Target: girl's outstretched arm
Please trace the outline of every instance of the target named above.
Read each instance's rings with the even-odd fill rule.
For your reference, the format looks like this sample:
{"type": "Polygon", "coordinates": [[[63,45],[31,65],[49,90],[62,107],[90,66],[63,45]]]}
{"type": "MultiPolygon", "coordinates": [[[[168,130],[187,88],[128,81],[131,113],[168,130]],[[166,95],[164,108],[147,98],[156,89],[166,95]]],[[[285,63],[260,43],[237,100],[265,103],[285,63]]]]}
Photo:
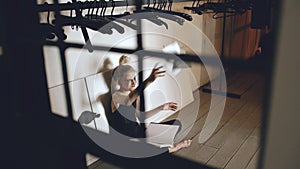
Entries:
{"type": "Polygon", "coordinates": [[[161,69],[163,66],[156,67],[156,65],[152,70],[152,71],[148,78],[141,83],[137,88],[130,93],[127,102],[126,100],[127,105],[131,105],[138,97],[143,90],[156,80],[157,77],[162,77],[164,76],[166,71],[161,70],[161,69]]]}

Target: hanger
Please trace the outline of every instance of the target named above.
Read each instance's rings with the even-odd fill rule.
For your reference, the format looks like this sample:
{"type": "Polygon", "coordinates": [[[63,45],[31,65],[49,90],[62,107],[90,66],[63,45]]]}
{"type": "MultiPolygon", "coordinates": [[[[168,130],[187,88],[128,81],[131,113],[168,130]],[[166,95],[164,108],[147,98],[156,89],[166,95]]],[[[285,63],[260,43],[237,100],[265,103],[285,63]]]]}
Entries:
{"type": "Polygon", "coordinates": [[[180,12],[173,11],[171,10],[173,2],[173,0],[168,0],[169,6],[168,4],[168,8],[166,11],[165,7],[166,8],[167,1],[165,0],[162,2],[161,0],[158,4],[156,8],[155,6],[156,2],[156,0],[153,0],[154,4],[153,7],[149,7],[149,4],[146,8],[145,6],[144,9],[149,10],[153,12],[160,12],[169,14],[181,17],[182,18],[189,21],[192,21],[192,16],[188,14],[180,12]]]}
{"type": "Polygon", "coordinates": [[[220,0],[217,2],[213,2],[210,0],[209,0],[205,3],[201,5],[199,4],[200,0],[198,0],[198,2],[196,6],[194,8],[195,0],[194,1],[192,7],[184,7],[184,9],[192,10],[193,13],[201,14],[206,13],[216,13],[213,15],[213,19],[223,18],[223,16],[218,16],[219,12],[220,13],[232,13],[228,15],[226,14],[226,17],[232,16],[246,12],[246,10],[252,9],[251,8],[251,2],[247,1],[239,1],[221,2],[220,0]]]}
{"type": "MultiPolygon", "coordinates": [[[[120,33],[123,34],[125,31],[123,27],[114,22],[112,22],[113,20],[105,15],[106,10],[107,6],[107,2],[104,0],[100,0],[98,4],[99,4],[97,8],[96,14],[93,13],[94,9],[94,8],[88,10],[88,14],[85,15],[86,18],[90,19],[90,20],[95,22],[99,22],[102,26],[97,29],[102,29],[106,30],[104,32],[109,32],[110,34],[114,33],[112,31],[112,29],[114,29],[120,33]],[[98,13],[99,8],[101,8],[100,14],[98,15],[97,11],[98,13]],[[91,13],[89,12],[92,11],[91,13]]],[[[94,0],[96,1],[87,2],[90,3],[95,3],[96,6],[98,1],[94,0]]],[[[104,31],[98,30],[101,32],[103,32],[104,31]]]]}
{"type": "Polygon", "coordinates": [[[108,25],[115,29],[120,33],[123,34],[125,31],[123,27],[114,22],[113,23],[114,19],[105,16],[105,12],[107,7],[107,2],[104,0],[103,1],[105,5],[105,8],[102,14],[102,18],[109,23],[108,24],[108,25]]]}
{"type": "Polygon", "coordinates": [[[226,15],[225,17],[228,17],[237,15],[245,13],[247,10],[251,9],[252,4],[250,3],[252,2],[240,1],[229,1],[231,2],[219,3],[217,4],[215,9],[214,9],[216,13],[213,15],[213,19],[223,18],[224,16],[224,15],[226,15]],[[223,15],[223,16],[217,16],[218,13],[223,13],[223,15]],[[229,15],[226,14],[229,13],[229,15]]]}
{"type": "MultiPolygon", "coordinates": [[[[126,11],[122,14],[115,15],[113,14],[115,7],[115,2],[114,0],[110,0],[112,5],[112,7],[111,14],[108,16],[107,17],[111,20],[122,24],[134,30],[137,30],[138,27],[130,22],[128,22],[129,18],[130,14],[131,15],[128,11],[127,12],[128,8],[126,5],[126,11]],[[124,18],[121,18],[122,17],[124,18]]],[[[126,3],[127,4],[128,6],[128,3],[126,3]]]]}
{"type": "Polygon", "coordinates": [[[106,8],[107,6],[107,2],[103,0],[100,0],[100,3],[102,7],[102,9],[99,16],[96,11],[96,15],[91,14],[92,18],[96,18],[96,19],[100,18],[109,23],[113,26],[111,27],[115,27],[119,33],[124,33],[124,28],[120,27],[120,26],[113,22],[111,21],[114,21],[122,24],[131,28],[135,30],[137,29],[137,26],[129,22],[128,23],[128,19],[131,19],[130,12],[128,12],[128,3],[126,0],[126,10],[123,14],[119,14],[115,15],[113,14],[115,6],[115,2],[114,0],[110,0],[111,4],[112,4],[112,8],[111,13],[110,15],[105,15],[106,8]],[[120,18],[122,19],[117,19],[120,18]]]}
{"type": "Polygon", "coordinates": [[[104,28],[105,24],[106,23],[94,21],[86,18],[82,18],[72,17],[61,15],[57,15],[55,20],[53,20],[53,23],[58,24],[59,24],[62,26],[80,26],[82,30],[83,29],[89,28],[89,29],[100,32],[104,34],[111,34],[113,33],[110,27],[107,26],[105,27],[104,28]]]}
{"type": "MultiPolygon", "coordinates": [[[[146,19],[151,22],[159,26],[165,25],[163,26],[167,27],[165,28],[168,29],[168,27],[167,23],[163,21],[160,19],[158,18],[164,18],[170,20],[172,20],[179,23],[179,24],[183,24],[182,20],[181,20],[176,17],[168,16],[158,12],[149,10],[144,8],[141,12],[143,12],[147,13],[146,17],[145,15],[139,15],[135,16],[134,20],[135,19],[137,19],[136,17],[140,17],[138,19],[146,19]]],[[[154,8],[156,4],[156,0],[153,0],[154,3],[153,6],[154,8]]],[[[147,2],[148,4],[148,8],[150,5],[150,0],[148,0],[147,2]]],[[[137,12],[135,11],[134,11],[135,13],[137,12]]]]}
{"type": "MultiPolygon", "coordinates": [[[[80,26],[86,44],[86,48],[87,48],[89,52],[93,52],[93,48],[91,43],[90,40],[86,27],[91,28],[93,28],[94,25],[89,24],[85,23],[85,22],[82,16],[82,9],[75,9],[75,17],[72,17],[72,11],[71,9],[70,15],[71,15],[70,17],[58,14],[56,15],[54,20],[52,22],[56,25],[60,27],[65,26],[76,26],[77,30],[78,28],[78,26],[80,26]]],[[[73,3],[77,3],[78,5],[82,5],[82,3],[81,1],[77,2],[76,0],[72,0],[73,3]]],[[[69,4],[72,2],[68,2],[69,4]]]]}
{"type": "MultiPolygon", "coordinates": [[[[184,21],[184,19],[177,17],[173,15],[165,15],[165,13],[170,13],[168,12],[164,12],[166,7],[167,6],[167,2],[166,0],[160,3],[158,3],[157,7],[155,7],[156,1],[154,0],[154,5],[152,7],[148,7],[150,6],[150,0],[148,1],[148,5],[149,6],[145,7],[145,11],[150,12],[155,12],[155,16],[156,14],[159,18],[163,18],[179,23],[177,24],[183,25],[184,21]],[[162,10],[163,12],[161,12],[162,10]]],[[[169,3],[168,10],[171,9],[171,3],[169,3]]]]}
{"type": "MultiPolygon", "coordinates": [[[[67,37],[68,36],[64,34],[64,29],[56,27],[51,24],[50,23],[50,11],[47,11],[47,23],[40,23],[41,28],[42,30],[43,38],[45,35],[45,38],[50,39],[54,39],[56,35],[59,39],[65,40],[67,37]]],[[[46,1],[44,4],[48,4],[46,1]]]]}
{"type": "Polygon", "coordinates": [[[113,6],[111,13],[111,15],[109,16],[116,18],[126,17],[126,19],[130,19],[131,15],[130,11],[129,13],[128,10],[128,0],[126,0],[126,8],[124,13],[120,14],[113,14],[113,13],[115,6],[115,1],[114,0],[110,0],[112,4],[112,8],[113,6]]]}
{"type": "Polygon", "coordinates": [[[253,2],[251,1],[230,1],[228,4],[228,8],[230,8],[235,11],[236,14],[241,14],[245,13],[248,9],[249,11],[253,6],[253,2]]]}
{"type": "MultiPolygon", "coordinates": [[[[204,8],[201,7],[200,2],[202,0],[197,0],[197,3],[196,0],[194,0],[192,6],[190,7],[184,7],[184,9],[191,10],[192,12],[193,13],[197,13],[195,14],[202,15],[204,12],[205,14],[204,8]]],[[[208,0],[207,2],[209,2],[208,0]]]]}
{"type": "Polygon", "coordinates": [[[184,7],[184,9],[191,10],[192,12],[197,14],[200,15],[207,13],[215,13],[215,17],[216,15],[216,13],[224,12],[226,9],[226,8],[223,3],[219,0],[218,2],[213,2],[210,0],[202,4],[200,4],[200,1],[202,0],[197,0],[197,4],[194,0],[192,6],[193,7],[184,7]]]}
{"type": "MultiPolygon", "coordinates": [[[[82,14],[82,9],[76,9],[76,15],[75,17],[71,16],[59,15],[61,14],[56,15],[54,21],[53,19],[53,23],[62,25],[63,26],[69,26],[73,27],[76,26],[76,27],[80,26],[83,31],[87,33],[86,28],[92,29],[92,30],[100,32],[104,34],[111,34],[113,33],[110,26],[104,26],[108,23],[103,21],[99,21],[88,19],[88,17],[83,17],[82,14]]],[[[82,2],[80,1],[76,3],[78,3],[82,6],[86,4],[83,3],[90,3],[88,2],[82,2]]],[[[83,34],[85,35],[83,36],[88,37],[86,33],[83,34]]]]}
{"type": "MultiPolygon", "coordinates": [[[[145,19],[159,26],[163,26],[161,25],[165,26],[166,29],[168,29],[168,27],[167,23],[163,21],[160,19],[159,18],[158,14],[157,14],[153,12],[147,12],[147,15],[135,15],[135,17],[131,19],[131,22],[137,19],[145,19]]],[[[147,11],[143,11],[141,12],[145,12],[147,11]]],[[[135,10],[134,12],[136,12],[135,10]]]]}

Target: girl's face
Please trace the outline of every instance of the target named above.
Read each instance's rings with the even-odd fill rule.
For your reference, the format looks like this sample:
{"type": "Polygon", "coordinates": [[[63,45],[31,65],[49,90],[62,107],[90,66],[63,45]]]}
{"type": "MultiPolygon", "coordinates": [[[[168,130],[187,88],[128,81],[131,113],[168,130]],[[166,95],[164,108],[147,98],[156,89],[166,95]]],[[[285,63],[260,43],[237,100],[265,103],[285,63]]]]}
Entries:
{"type": "Polygon", "coordinates": [[[135,72],[133,71],[128,71],[124,73],[123,76],[120,77],[119,81],[120,89],[124,91],[133,91],[135,89],[136,83],[135,72]]]}

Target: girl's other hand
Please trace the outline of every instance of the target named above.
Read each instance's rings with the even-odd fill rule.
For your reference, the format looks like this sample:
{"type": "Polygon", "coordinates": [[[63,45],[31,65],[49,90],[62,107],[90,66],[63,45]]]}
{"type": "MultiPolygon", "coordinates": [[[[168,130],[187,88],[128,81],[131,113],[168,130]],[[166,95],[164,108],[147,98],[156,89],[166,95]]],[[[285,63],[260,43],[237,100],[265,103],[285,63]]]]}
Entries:
{"type": "Polygon", "coordinates": [[[177,103],[173,102],[169,102],[164,104],[163,105],[163,110],[169,110],[176,111],[178,106],[177,107],[177,103]]]}

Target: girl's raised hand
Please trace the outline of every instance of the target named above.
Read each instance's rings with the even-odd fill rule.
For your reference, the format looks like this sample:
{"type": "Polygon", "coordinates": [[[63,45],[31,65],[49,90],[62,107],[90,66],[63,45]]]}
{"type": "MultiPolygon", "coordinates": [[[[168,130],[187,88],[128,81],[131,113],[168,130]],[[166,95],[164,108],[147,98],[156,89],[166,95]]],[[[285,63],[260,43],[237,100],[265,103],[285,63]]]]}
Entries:
{"type": "Polygon", "coordinates": [[[161,66],[157,67],[158,63],[157,63],[152,70],[152,71],[149,77],[148,76],[148,81],[151,82],[156,81],[154,80],[158,77],[162,77],[164,76],[166,71],[161,70],[161,68],[164,66],[161,66]]]}

